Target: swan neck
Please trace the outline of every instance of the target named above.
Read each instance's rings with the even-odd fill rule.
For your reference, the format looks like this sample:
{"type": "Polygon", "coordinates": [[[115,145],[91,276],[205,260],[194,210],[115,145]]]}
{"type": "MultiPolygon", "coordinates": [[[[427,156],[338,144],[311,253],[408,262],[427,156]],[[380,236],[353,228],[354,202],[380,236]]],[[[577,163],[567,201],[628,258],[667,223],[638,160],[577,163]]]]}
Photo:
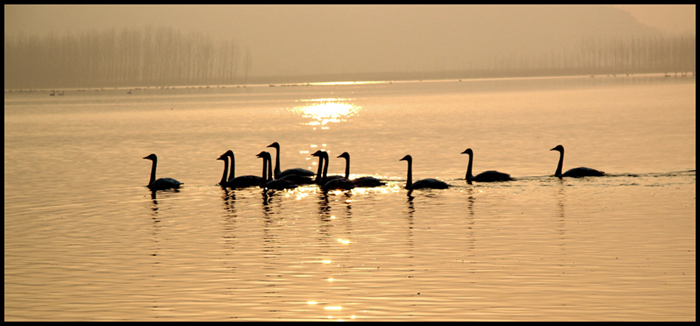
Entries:
{"type": "Polygon", "coordinates": [[[150,179],[148,185],[150,185],[154,183],[156,179],[156,172],[157,164],[157,160],[155,157],[152,161],[152,167],[150,175],[150,179]]]}
{"type": "Polygon", "coordinates": [[[324,162],[323,156],[319,156],[318,171],[317,169],[316,178],[316,183],[320,184],[322,182],[323,174],[323,160],[324,162]]]}
{"type": "MultiPolygon", "coordinates": [[[[281,174],[280,159],[280,149],[277,147],[275,147],[276,151],[275,167],[274,172],[274,177],[275,179],[279,178],[280,172],[281,174]]],[[[271,178],[273,177],[271,176],[270,176],[271,178]]]]}
{"type": "Polygon", "coordinates": [[[349,157],[345,157],[346,161],[345,172],[345,178],[348,179],[349,179],[350,165],[350,159],[349,157]]]}
{"type": "Polygon", "coordinates": [[[271,159],[267,157],[266,158],[267,163],[268,179],[269,181],[273,180],[273,176],[272,167],[271,159]]]}
{"type": "Polygon", "coordinates": [[[262,168],[262,177],[263,183],[267,182],[267,161],[264,156],[263,158],[262,156],[263,161],[262,168]]]}
{"type": "Polygon", "coordinates": [[[226,183],[228,171],[229,165],[228,159],[225,158],[223,161],[224,161],[224,169],[223,174],[221,180],[219,184],[222,185],[223,185],[226,183]]]}
{"type": "Polygon", "coordinates": [[[556,171],[555,172],[555,176],[561,176],[562,174],[563,162],[564,152],[562,151],[560,151],[560,156],[556,171]]]}
{"type": "Polygon", "coordinates": [[[329,164],[329,160],[324,154],[324,162],[323,177],[324,181],[327,177],[327,175],[329,164]]]}
{"type": "Polygon", "coordinates": [[[468,163],[467,171],[465,177],[465,179],[469,181],[469,180],[473,179],[472,169],[473,163],[473,157],[471,153],[468,153],[469,158],[468,163]]]}
{"type": "Polygon", "coordinates": [[[407,177],[406,187],[407,189],[411,189],[412,185],[412,161],[410,160],[408,160],[407,177]]]}
{"type": "Polygon", "coordinates": [[[230,157],[230,171],[228,179],[229,182],[233,180],[235,177],[235,159],[234,154],[231,154],[230,157]]]}

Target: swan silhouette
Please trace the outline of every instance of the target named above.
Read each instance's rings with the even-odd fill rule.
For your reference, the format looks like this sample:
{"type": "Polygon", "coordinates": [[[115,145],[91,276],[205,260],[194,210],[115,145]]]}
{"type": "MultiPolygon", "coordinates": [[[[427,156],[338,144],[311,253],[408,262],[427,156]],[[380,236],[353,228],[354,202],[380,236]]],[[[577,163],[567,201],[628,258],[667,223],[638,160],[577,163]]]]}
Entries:
{"type": "Polygon", "coordinates": [[[411,155],[406,155],[399,161],[407,161],[408,163],[407,181],[406,185],[406,189],[412,190],[417,189],[445,189],[449,187],[448,183],[432,178],[428,178],[419,180],[414,183],[412,181],[412,159],[411,155]]]}
{"type": "Polygon", "coordinates": [[[235,158],[234,153],[230,150],[220,156],[217,160],[224,160],[225,163],[224,176],[222,176],[222,182],[219,183],[221,186],[233,188],[242,188],[256,186],[260,186],[263,181],[262,177],[253,175],[247,175],[243,176],[235,177],[235,158]],[[223,181],[227,172],[228,166],[228,162],[227,157],[230,158],[230,172],[227,180],[223,181]]]}
{"type": "Polygon", "coordinates": [[[468,184],[472,184],[472,181],[483,182],[492,182],[509,181],[514,180],[509,174],[491,170],[483,172],[476,176],[472,176],[473,153],[472,149],[470,147],[460,154],[469,154],[469,159],[468,166],[465,178],[468,184]]]}
{"type": "Polygon", "coordinates": [[[319,150],[311,155],[320,157],[319,165],[324,162],[323,176],[319,184],[322,190],[326,191],[333,190],[349,190],[355,188],[355,184],[350,180],[346,177],[338,175],[327,176],[327,172],[329,163],[329,157],[327,152],[319,150]]]}
{"type": "MultiPolygon", "coordinates": [[[[375,187],[385,185],[385,183],[378,179],[371,176],[363,176],[365,177],[356,178],[351,180],[355,186],[356,187],[375,187]]],[[[336,158],[345,158],[346,162],[345,173],[345,178],[350,180],[349,178],[350,174],[350,156],[348,152],[344,152],[336,158]]]]}
{"type": "Polygon", "coordinates": [[[321,174],[320,179],[317,175],[316,182],[321,188],[325,190],[338,189],[351,189],[355,187],[347,183],[337,183],[338,181],[336,183],[325,186],[330,182],[336,180],[346,179],[345,177],[338,175],[327,176],[329,161],[329,157],[327,152],[318,150],[310,155],[314,156],[319,157],[319,174],[321,174]],[[323,164],[323,170],[321,170],[320,165],[323,164]]]}
{"type": "Polygon", "coordinates": [[[560,152],[560,156],[558,164],[554,176],[561,178],[564,177],[572,177],[576,178],[588,176],[603,176],[606,174],[602,171],[599,171],[591,168],[583,167],[573,168],[569,170],[562,174],[563,161],[564,157],[564,148],[561,144],[556,146],[549,151],[556,151],[560,152]]]}
{"type": "Polygon", "coordinates": [[[170,189],[176,189],[180,187],[183,183],[180,182],[172,178],[164,178],[156,179],[157,159],[158,161],[156,154],[151,154],[143,158],[152,161],[152,166],[151,170],[150,179],[147,187],[152,191],[170,189]]]}
{"type": "Polygon", "coordinates": [[[287,169],[281,172],[280,159],[280,146],[276,141],[266,147],[272,147],[276,149],[276,155],[274,173],[274,179],[279,179],[287,175],[292,175],[292,174],[305,177],[312,177],[315,175],[312,171],[300,168],[295,168],[287,169]]]}
{"type": "Polygon", "coordinates": [[[264,183],[263,187],[266,189],[280,190],[297,188],[299,186],[288,179],[283,178],[279,179],[273,179],[272,176],[273,175],[271,165],[271,156],[269,152],[263,151],[255,156],[263,159],[263,177],[264,183]]]}

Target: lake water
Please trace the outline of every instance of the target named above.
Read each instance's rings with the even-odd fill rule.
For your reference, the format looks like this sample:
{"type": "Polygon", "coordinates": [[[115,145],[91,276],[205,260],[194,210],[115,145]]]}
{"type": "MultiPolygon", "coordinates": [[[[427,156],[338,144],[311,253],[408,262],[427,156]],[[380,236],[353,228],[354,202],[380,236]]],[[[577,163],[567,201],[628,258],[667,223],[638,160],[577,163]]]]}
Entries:
{"type": "Polygon", "coordinates": [[[696,89],[695,77],[639,76],[469,80],[149,89],[67,90],[63,96],[40,92],[5,92],[5,320],[158,321],[191,320],[242,321],[255,320],[360,321],[489,320],[696,320],[696,89]],[[236,155],[236,175],[260,174],[262,161],[254,156],[275,140],[280,143],[282,168],[301,167],[315,170],[317,159],[309,154],[323,148],[331,154],[329,174],[342,174],[345,160],[336,156],[349,151],[353,176],[372,175],[388,180],[387,186],[323,194],[314,185],[263,195],[262,189],[227,190],[217,186],[224,168],[218,157],[230,148],[236,155]],[[465,184],[466,148],[474,149],[474,173],[495,169],[517,178],[513,182],[465,184]],[[549,150],[560,143],[566,148],[564,170],[582,165],[607,172],[605,177],[574,179],[552,177],[560,155],[549,150]],[[180,191],[159,191],[152,196],[146,186],[152,164],[142,158],[153,152],[159,156],[158,177],[173,177],[186,184],[180,191]],[[445,190],[416,190],[408,197],[405,187],[407,163],[399,160],[406,154],[413,155],[413,179],[438,178],[454,186],[445,190]]]}

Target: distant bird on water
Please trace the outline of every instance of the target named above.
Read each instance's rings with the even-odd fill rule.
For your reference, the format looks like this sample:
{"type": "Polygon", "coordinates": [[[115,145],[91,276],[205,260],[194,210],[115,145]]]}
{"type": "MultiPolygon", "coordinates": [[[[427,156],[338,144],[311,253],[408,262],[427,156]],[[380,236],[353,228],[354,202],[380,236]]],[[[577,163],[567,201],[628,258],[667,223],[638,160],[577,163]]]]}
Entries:
{"type": "Polygon", "coordinates": [[[143,158],[152,161],[152,166],[149,183],[147,187],[152,191],[170,189],[176,189],[180,187],[183,183],[180,182],[172,178],[164,178],[156,179],[157,159],[158,161],[156,154],[151,154],[143,158]]]}
{"type": "Polygon", "coordinates": [[[560,156],[558,164],[554,176],[561,178],[564,177],[572,177],[576,178],[588,176],[604,176],[605,172],[597,170],[591,168],[583,167],[573,168],[569,170],[562,174],[563,161],[564,157],[564,148],[562,145],[558,145],[550,150],[551,151],[556,151],[560,152],[560,156]]]}

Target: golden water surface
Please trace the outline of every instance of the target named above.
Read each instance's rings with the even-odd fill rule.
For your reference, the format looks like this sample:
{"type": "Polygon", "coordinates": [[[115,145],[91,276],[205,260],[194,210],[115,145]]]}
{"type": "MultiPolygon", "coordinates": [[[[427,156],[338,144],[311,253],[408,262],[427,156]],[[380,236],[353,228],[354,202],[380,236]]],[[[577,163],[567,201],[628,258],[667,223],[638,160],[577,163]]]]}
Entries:
{"type": "Polygon", "coordinates": [[[5,320],[157,321],[194,320],[238,321],[267,320],[423,321],[428,320],[690,320],[696,319],[695,77],[632,76],[612,78],[600,77],[328,84],[275,87],[262,86],[121,90],[66,90],[64,96],[49,96],[47,92],[5,92],[5,320]],[[259,188],[232,190],[217,186],[224,167],[218,156],[230,149],[236,154],[236,175],[260,174],[262,161],[254,156],[275,140],[280,143],[282,168],[301,167],[316,170],[315,150],[324,149],[330,153],[329,174],[343,174],[345,161],[337,155],[350,152],[352,176],[373,175],[388,181],[381,187],[323,194],[316,186],[265,193],[259,188]],[[560,143],[567,149],[563,169],[584,166],[606,171],[606,177],[559,180],[553,176],[559,153],[548,150],[560,143]],[[466,148],[474,149],[474,173],[495,169],[517,178],[514,182],[465,184],[466,148]],[[153,152],[159,156],[158,177],[173,177],[186,184],[179,192],[161,190],[153,195],[146,189],[151,162],[141,158],[153,152]],[[413,156],[413,179],[438,178],[453,186],[445,190],[417,190],[406,196],[406,162],[398,160],[408,153],[413,156]]]}

